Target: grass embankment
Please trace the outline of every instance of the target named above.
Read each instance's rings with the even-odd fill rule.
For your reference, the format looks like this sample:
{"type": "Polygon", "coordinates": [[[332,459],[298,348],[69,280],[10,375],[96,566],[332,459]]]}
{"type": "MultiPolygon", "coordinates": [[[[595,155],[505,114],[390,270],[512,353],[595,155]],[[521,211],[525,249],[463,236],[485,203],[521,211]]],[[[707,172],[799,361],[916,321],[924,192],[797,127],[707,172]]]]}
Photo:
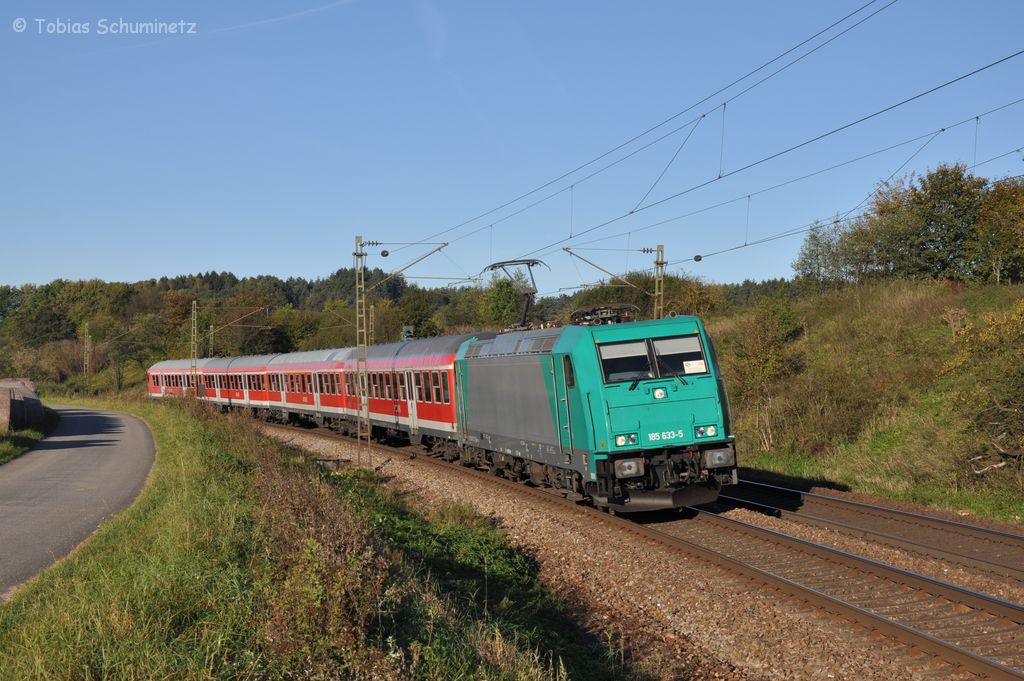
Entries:
{"type": "Polygon", "coordinates": [[[1019,522],[1024,521],[1024,470],[1021,459],[1000,454],[992,439],[1003,437],[1005,428],[989,428],[991,419],[981,417],[976,407],[997,392],[1014,389],[995,385],[992,368],[1000,362],[1009,367],[1024,364],[1024,349],[1015,339],[984,351],[977,335],[993,324],[992,315],[1009,317],[1024,296],[1024,286],[961,288],[931,283],[892,281],[807,297],[789,305],[773,302],[711,323],[727,374],[743,465],[807,481],[838,484],[862,492],[1019,522]]]}
{"type": "Polygon", "coordinates": [[[426,514],[391,492],[383,479],[357,470],[327,476],[304,456],[255,433],[248,421],[212,415],[192,405],[127,401],[89,404],[131,412],[147,420],[159,451],[148,485],[135,504],[104,527],[76,552],[27,585],[0,607],[0,678],[196,677],[313,678],[620,678],[629,675],[606,644],[592,638],[570,619],[564,606],[541,587],[531,560],[510,547],[503,533],[490,522],[457,505],[426,514]]]}
{"type": "Polygon", "coordinates": [[[32,449],[40,441],[49,435],[56,428],[59,418],[56,412],[44,407],[43,423],[36,428],[26,429],[4,433],[0,433],[0,465],[9,461],[32,449]]]}

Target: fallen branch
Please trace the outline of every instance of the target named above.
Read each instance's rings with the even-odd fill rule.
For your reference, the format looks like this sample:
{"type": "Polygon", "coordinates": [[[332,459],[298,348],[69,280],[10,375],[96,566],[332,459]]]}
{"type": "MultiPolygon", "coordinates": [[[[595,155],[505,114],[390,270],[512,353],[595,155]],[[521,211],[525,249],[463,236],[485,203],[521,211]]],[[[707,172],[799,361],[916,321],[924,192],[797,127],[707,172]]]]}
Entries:
{"type": "Polygon", "coordinates": [[[999,463],[990,465],[985,467],[980,470],[974,469],[972,465],[973,472],[977,475],[981,475],[992,470],[1002,468],[1006,466],[1006,462],[1001,462],[999,463]]]}

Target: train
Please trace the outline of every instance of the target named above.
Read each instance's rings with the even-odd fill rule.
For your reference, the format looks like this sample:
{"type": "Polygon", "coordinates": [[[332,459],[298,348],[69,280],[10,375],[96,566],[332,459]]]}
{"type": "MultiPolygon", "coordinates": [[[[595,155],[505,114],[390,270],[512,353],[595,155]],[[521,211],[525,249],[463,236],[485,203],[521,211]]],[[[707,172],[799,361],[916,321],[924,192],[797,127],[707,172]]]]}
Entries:
{"type": "Polygon", "coordinates": [[[665,319],[601,325],[577,325],[520,331],[467,333],[368,346],[362,383],[356,347],[229,358],[190,359],[161,361],[148,369],[147,392],[154,399],[189,396],[217,405],[223,410],[241,410],[271,422],[316,424],[344,434],[354,434],[364,392],[373,439],[421,444],[433,455],[524,482],[545,486],[608,511],[627,513],[677,509],[715,501],[724,485],[737,484],[737,459],[726,388],[713,344],[698,316],[677,316],[665,319]]]}

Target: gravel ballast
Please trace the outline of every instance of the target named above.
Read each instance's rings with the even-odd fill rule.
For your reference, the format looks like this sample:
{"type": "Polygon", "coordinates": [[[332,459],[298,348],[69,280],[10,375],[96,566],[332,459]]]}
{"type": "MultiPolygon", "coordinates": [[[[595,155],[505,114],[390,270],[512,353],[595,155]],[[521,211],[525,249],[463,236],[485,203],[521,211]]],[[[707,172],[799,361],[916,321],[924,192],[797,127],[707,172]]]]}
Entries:
{"type": "MultiPolygon", "coordinates": [[[[508,533],[512,543],[534,557],[540,565],[540,577],[547,586],[583,609],[585,624],[601,631],[619,631],[636,659],[649,658],[664,678],[727,679],[897,679],[934,678],[934,668],[923,659],[917,669],[909,668],[898,644],[870,636],[860,629],[699,561],[686,561],[672,551],[573,513],[559,513],[544,505],[532,505],[513,491],[410,459],[398,452],[391,454],[372,451],[369,466],[378,467],[394,484],[432,506],[463,500],[482,514],[494,517],[508,533]]],[[[267,427],[266,433],[324,458],[354,457],[355,444],[296,429],[293,433],[267,427]]]]}

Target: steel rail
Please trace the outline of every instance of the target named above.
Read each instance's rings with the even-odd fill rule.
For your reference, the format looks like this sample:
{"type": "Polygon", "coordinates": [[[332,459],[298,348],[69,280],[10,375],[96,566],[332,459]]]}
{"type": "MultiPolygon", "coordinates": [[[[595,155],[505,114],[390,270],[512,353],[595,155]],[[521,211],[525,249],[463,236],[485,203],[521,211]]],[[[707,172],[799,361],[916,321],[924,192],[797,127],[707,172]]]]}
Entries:
{"type": "MultiPolygon", "coordinates": [[[[785,577],[696,543],[567,499],[558,494],[455,463],[442,461],[417,448],[393,448],[374,443],[371,448],[384,456],[402,455],[422,463],[509,489],[551,506],[584,515],[589,521],[606,525],[719,567],[741,578],[760,583],[765,587],[860,626],[906,646],[910,652],[916,651],[983,678],[1004,681],[1024,679],[1023,673],[998,661],[785,577]]],[[[751,525],[705,513],[709,517],[739,526],[747,533],[779,537],[784,542],[794,542],[810,552],[824,551],[838,561],[859,560],[860,569],[886,568],[894,578],[927,585],[928,592],[955,595],[958,601],[972,602],[1012,616],[1012,622],[1024,621],[1024,610],[1019,606],[849,554],[835,556],[842,552],[751,525]]],[[[306,429],[306,433],[351,444],[353,439],[328,431],[306,429]]],[[[272,429],[295,432],[293,427],[271,425],[272,429]]]]}
{"type": "Polygon", "coordinates": [[[1024,582],[1024,568],[1019,569],[1014,567],[977,558],[884,532],[800,511],[793,511],[768,504],[722,494],[720,500],[729,502],[734,505],[750,508],[774,517],[799,523],[838,531],[848,535],[857,536],[921,555],[925,557],[935,558],[1017,581],[1024,582]]]}
{"type": "Polygon", "coordinates": [[[741,480],[739,491],[720,497],[731,502],[755,505],[771,509],[781,517],[786,516],[794,520],[824,526],[832,525],[845,530],[866,533],[883,539],[887,543],[912,550],[923,550],[934,555],[1020,581],[1024,581],[1024,535],[969,524],[937,517],[893,508],[746,480],[741,480]],[[771,499],[769,495],[795,497],[800,508],[790,509],[781,501],[771,499]],[[857,518],[866,518],[883,521],[886,525],[885,531],[871,527],[871,523],[857,522],[857,518]],[[815,505],[837,511],[827,517],[810,512],[815,505]],[[915,530],[932,534],[933,542],[927,542],[915,534],[915,530]],[[950,537],[961,537],[966,543],[960,547],[953,546],[950,537]],[[753,497],[741,493],[744,485],[754,492],[753,497]],[[849,520],[852,513],[855,519],[849,520]]]}

